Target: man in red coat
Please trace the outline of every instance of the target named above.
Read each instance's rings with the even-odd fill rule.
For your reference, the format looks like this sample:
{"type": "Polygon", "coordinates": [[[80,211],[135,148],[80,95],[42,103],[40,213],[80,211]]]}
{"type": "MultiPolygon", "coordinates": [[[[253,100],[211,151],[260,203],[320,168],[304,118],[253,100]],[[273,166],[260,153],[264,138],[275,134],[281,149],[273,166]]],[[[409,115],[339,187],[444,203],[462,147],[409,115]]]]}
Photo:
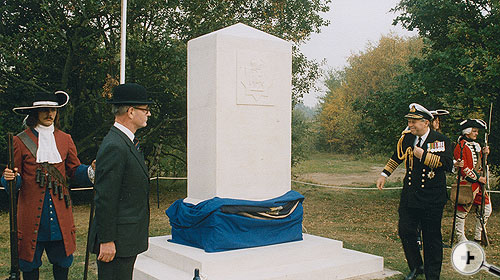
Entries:
{"type": "MultiPolygon", "coordinates": [[[[456,224],[455,228],[458,242],[466,241],[465,230],[465,220],[472,206],[476,206],[476,222],[474,240],[479,241],[481,240],[482,227],[479,219],[480,215],[479,211],[482,199],[481,184],[486,184],[486,177],[481,175],[483,168],[481,159],[489,154],[489,147],[483,147],[476,141],[480,128],[486,129],[486,124],[483,120],[473,119],[464,120],[460,125],[462,130],[462,135],[454,151],[454,157],[457,162],[463,162],[463,166],[461,170],[461,180],[460,185],[470,186],[472,189],[474,199],[470,204],[458,205],[457,211],[456,224]]],[[[484,223],[486,223],[491,213],[492,209],[488,194],[485,196],[484,219],[484,223]]]]}
{"type": "Polygon", "coordinates": [[[56,280],[67,279],[69,267],[71,266],[76,245],[75,229],[70,196],[66,178],[71,176],[81,185],[91,185],[93,180],[94,168],[80,163],[74,143],[70,135],[63,132],[59,129],[59,116],[58,109],[67,104],[69,97],[65,92],[59,91],[54,94],[37,94],[32,106],[13,108],[14,112],[28,116],[25,120],[28,128],[13,138],[15,170],[5,169],[1,179],[2,185],[7,186],[7,181],[15,179],[18,190],[18,213],[19,264],[24,280],[39,279],[39,268],[42,264],[41,257],[45,249],[49,260],[53,265],[53,275],[56,280]]]}

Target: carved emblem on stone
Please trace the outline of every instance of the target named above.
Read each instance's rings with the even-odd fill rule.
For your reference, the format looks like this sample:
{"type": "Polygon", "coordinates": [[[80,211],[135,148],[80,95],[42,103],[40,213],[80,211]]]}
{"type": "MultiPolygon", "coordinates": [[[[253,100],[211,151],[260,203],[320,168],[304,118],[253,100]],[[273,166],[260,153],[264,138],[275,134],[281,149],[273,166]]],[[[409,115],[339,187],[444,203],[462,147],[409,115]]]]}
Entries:
{"type": "Polygon", "coordinates": [[[245,51],[238,51],[237,66],[238,71],[237,76],[237,104],[242,105],[259,105],[272,106],[273,104],[270,91],[272,83],[271,74],[269,70],[269,59],[266,54],[247,50],[245,51]]]}

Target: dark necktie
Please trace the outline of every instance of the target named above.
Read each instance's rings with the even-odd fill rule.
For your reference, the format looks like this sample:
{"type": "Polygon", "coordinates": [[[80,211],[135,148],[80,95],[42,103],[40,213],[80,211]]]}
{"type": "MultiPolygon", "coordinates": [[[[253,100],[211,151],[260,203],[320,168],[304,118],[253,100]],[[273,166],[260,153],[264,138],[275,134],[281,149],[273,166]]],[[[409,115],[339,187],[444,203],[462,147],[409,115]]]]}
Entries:
{"type": "Polygon", "coordinates": [[[140,147],[139,140],[136,138],[134,138],[134,142],[133,140],[134,145],[138,151],[140,151],[140,147]]]}
{"type": "Polygon", "coordinates": [[[416,146],[419,147],[421,147],[422,138],[420,137],[418,137],[418,141],[416,146]]]}

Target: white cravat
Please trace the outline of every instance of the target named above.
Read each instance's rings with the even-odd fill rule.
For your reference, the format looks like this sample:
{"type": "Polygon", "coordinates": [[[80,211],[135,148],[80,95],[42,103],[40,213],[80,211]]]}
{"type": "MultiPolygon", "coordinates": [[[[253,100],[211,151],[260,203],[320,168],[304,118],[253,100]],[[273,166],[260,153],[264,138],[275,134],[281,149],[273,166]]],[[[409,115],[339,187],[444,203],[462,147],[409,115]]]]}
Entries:
{"type": "Polygon", "coordinates": [[[62,162],[62,160],[56,145],[54,134],[54,126],[53,124],[49,126],[38,125],[34,128],[38,133],[38,146],[36,158],[36,162],[39,163],[47,162],[53,164],[62,162]]]}

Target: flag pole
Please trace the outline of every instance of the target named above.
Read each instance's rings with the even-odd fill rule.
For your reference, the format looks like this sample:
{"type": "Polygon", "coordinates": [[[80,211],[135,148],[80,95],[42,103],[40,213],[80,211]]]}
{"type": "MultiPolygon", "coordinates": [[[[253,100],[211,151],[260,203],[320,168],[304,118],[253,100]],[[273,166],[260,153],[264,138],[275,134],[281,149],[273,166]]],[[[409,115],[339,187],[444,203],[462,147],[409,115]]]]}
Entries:
{"type": "Polygon", "coordinates": [[[126,43],[126,33],[127,11],[127,0],[121,0],[121,38],[120,59],[120,84],[124,84],[125,82],[125,65],[126,43]]]}
{"type": "MultiPolygon", "coordinates": [[[[120,50],[120,84],[125,84],[125,65],[126,43],[126,18],[127,4],[127,0],[121,0],[121,27],[120,50]]],[[[94,198],[95,196],[95,191],[93,191],[93,195],[91,205],[87,238],[86,254],[85,258],[84,269],[83,280],[87,280],[89,262],[90,244],[90,229],[92,224],[95,208],[94,198]]]]}

